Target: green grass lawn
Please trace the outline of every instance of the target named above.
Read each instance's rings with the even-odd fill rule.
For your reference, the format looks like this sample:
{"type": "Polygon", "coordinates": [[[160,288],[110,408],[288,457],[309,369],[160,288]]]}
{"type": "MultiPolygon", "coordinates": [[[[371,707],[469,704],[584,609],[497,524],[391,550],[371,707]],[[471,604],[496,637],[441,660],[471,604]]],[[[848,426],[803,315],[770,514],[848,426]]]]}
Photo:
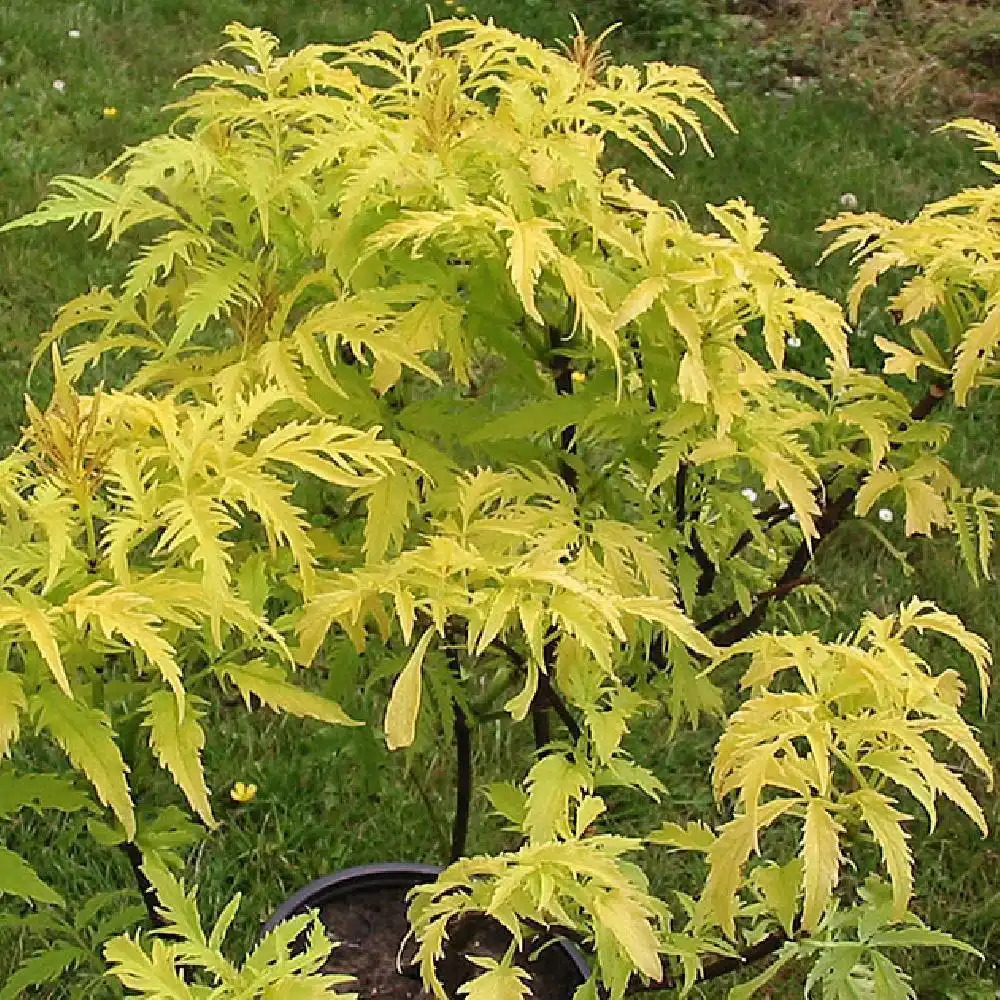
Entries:
{"type": "MultiPolygon", "coordinates": [[[[236,19],[273,30],[287,49],[311,41],[349,41],[380,27],[412,37],[427,23],[423,3],[374,0],[363,3],[248,0],[5,0],[0,7],[0,218],[3,222],[35,206],[51,176],[65,172],[96,172],[125,146],[166,128],[173,81],[216,49],[224,23],[236,19]]],[[[210,726],[205,769],[219,803],[237,779],[257,783],[259,794],[250,804],[221,809],[224,824],[191,855],[189,877],[201,885],[204,908],[214,915],[236,888],[244,894],[236,942],[245,945],[278,903],[306,881],[346,865],[383,859],[442,860],[452,765],[447,750],[430,748],[412,768],[406,755],[390,756],[371,730],[338,730],[223,705],[210,726]]],[[[637,164],[634,171],[649,191],[707,225],[704,204],[742,195],[771,221],[767,244],[805,284],[843,299],[848,275],[843,259],[815,267],[823,244],[814,227],[840,210],[840,196],[852,192],[861,207],[905,217],[926,201],[985,179],[972,150],[953,135],[933,135],[925,121],[869,112],[859,99],[811,87],[789,97],[767,96],[727,79],[714,79],[740,132],[712,126],[713,159],[693,146],[670,179],[637,164]]],[[[982,840],[974,827],[944,806],[938,828],[918,849],[920,910],[928,921],[972,943],[986,954],[986,961],[942,952],[917,956],[911,969],[921,997],[986,998],[985,983],[1000,979],[1000,943],[993,932],[1000,919],[1000,835],[982,840]]],[[[122,257],[89,244],[85,233],[46,228],[16,232],[0,240],[0,446],[9,447],[18,435],[31,351],[62,301],[120,275],[122,257]]],[[[835,619],[811,622],[829,638],[852,626],[866,607],[884,612],[914,592],[959,615],[1000,652],[1000,589],[994,584],[973,588],[947,541],[903,542],[901,524],[884,525],[889,540],[909,553],[910,575],[873,535],[854,525],[824,551],[817,572],[842,603],[835,619]]],[[[25,816],[3,833],[11,847],[24,850],[69,898],[130,883],[130,871],[114,850],[99,851],[74,827],[25,816]]],[[[648,748],[677,812],[692,816],[712,813],[705,762],[714,733],[710,728],[661,751],[655,743],[662,728],[653,720],[632,738],[648,748]]],[[[1000,453],[994,444],[1000,421],[1000,393],[993,393],[974,414],[958,414],[950,456],[965,479],[1000,490],[1000,453]]],[[[469,12],[550,41],[573,33],[561,4],[532,0],[502,0],[486,5],[467,0],[469,12]]],[[[492,727],[477,735],[477,766],[482,777],[524,764],[527,736],[492,727]]],[[[346,644],[331,691],[362,717],[377,718],[383,688],[356,694],[357,657],[346,644]]],[[[878,356],[870,338],[885,322],[873,307],[864,313],[852,349],[855,363],[874,365],[878,356]]],[[[182,800],[160,776],[139,774],[135,783],[158,805],[182,800]]],[[[471,848],[477,852],[504,843],[496,824],[481,816],[473,824],[471,848]]],[[[27,942],[9,931],[0,940],[0,987],[27,942]]],[[[1000,756],[1000,708],[981,722],[983,744],[993,756],[1000,756]]],[[[669,858],[653,856],[655,884],[664,888],[676,882],[669,858]]],[[[591,30],[605,24],[600,3],[585,3],[579,14],[591,30]]],[[[1000,826],[999,800],[988,792],[981,797],[993,828],[1000,826]]],[[[47,397],[46,375],[40,368],[29,389],[38,400],[47,397]]],[[[799,349],[805,367],[817,361],[820,349],[807,341],[799,349]]],[[[619,58],[630,50],[627,28],[611,46],[619,58]]],[[[953,663],[973,683],[966,663],[953,663]]]]}

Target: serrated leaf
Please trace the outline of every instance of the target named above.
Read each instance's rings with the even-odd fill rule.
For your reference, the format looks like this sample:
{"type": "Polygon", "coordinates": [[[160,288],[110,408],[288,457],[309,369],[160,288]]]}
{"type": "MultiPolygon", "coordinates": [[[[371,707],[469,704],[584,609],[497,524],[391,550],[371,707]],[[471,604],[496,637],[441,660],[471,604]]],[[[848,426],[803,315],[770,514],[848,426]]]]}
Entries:
{"type": "Polygon", "coordinates": [[[990,648],[984,639],[969,630],[956,615],[945,612],[915,598],[900,612],[900,624],[902,631],[911,627],[922,633],[926,628],[948,636],[953,639],[972,657],[978,673],[982,702],[982,711],[985,716],[990,681],[989,670],[992,659],[990,648]]]}
{"type": "Polygon", "coordinates": [[[913,1000],[914,995],[908,984],[908,978],[887,958],[877,952],[872,952],[871,956],[874,969],[874,976],[872,984],[874,989],[874,996],[881,1000],[913,1000]]]}
{"type": "Polygon", "coordinates": [[[839,834],[844,831],[828,810],[828,803],[820,799],[811,799],[807,806],[803,835],[801,856],[803,864],[802,879],[805,895],[803,907],[803,928],[809,932],[816,927],[830,899],[839,877],[839,870],[842,859],[839,842],[839,834]]]}
{"type": "Polygon", "coordinates": [[[922,776],[895,752],[883,748],[868,754],[858,762],[860,766],[878,771],[909,791],[927,812],[931,831],[932,833],[936,825],[936,813],[933,790],[922,776]]]}
{"type": "Polygon", "coordinates": [[[971,945],[956,938],[944,931],[923,927],[905,927],[907,928],[881,930],[870,938],[867,943],[873,948],[884,947],[950,947],[982,958],[981,952],[971,945]]]}
{"type": "Polygon", "coordinates": [[[493,809],[520,828],[524,822],[528,798],[525,792],[506,782],[490,783],[487,789],[487,793],[493,809]]]}
{"type": "Polygon", "coordinates": [[[32,867],[17,854],[5,847],[0,846],[0,895],[14,895],[23,899],[63,906],[65,902],[58,893],[42,881],[32,867]]]}
{"type": "Polygon", "coordinates": [[[657,830],[646,836],[647,842],[668,846],[680,850],[694,851],[705,853],[711,849],[717,839],[715,833],[701,822],[689,821],[685,827],[673,822],[666,822],[657,830]]]}
{"type": "Polygon", "coordinates": [[[524,827],[533,843],[545,843],[560,837],[568,839],[573,835],[570,820],[570,804],[583,798],[585,792],[589,790],[590,779],[586,769],[572,762],[562,754],[553,753],[544,757],[532,766],[527,779],[529,791],[524,827]]]}
{"type": "Polygon", "coordinates": [[[470,956],[469,961],[488,970],[459,987],[459,992],[466,995],[469,1000],[521,1000],[531,995],[530,975],[520,968],[500,966],[495,960],[477,956],[470,956]]]}
{"type": "Polygon", "coordinates": [[[209,936],[208,947],[212,950],[220,950],[230,927],[238,911],[242,898],[239,892],[228,902],[216,922],[209,936]]]}
{"type": "Polygon", "coordinates": [[[241,665],[226,664],[216,668],[216,673],[229,679],[237,686],[247,706],[251,707],[251,697],[257,697],[262,704],[295,716],[312,718],[335,725],[355,726],[362,724],[349,717],[337,703],[288,682],[285,672],[279,668],[268,666],[260,661],[241,665]]]}
{"type": "Polygon", "coordinates": [[[7,979],[0,991],[0,1000],[13,1000],[25,996],[25,992],[31,987],[39,987],[58,980],[77,962],[86,962],[90,957],[86,951],[76,946],[64,945],[48,948],[44,951],[34,955],[21,964],[7,979]]]}
{"type": "Polygon", "coordinates": [[[871,830],[880,848],[893,887],[893,918],[899,920],[905,915],[912,893],[912,857],[907,844],[907,836],[900,822],[910,818],[894,808],[892,801],[887,797],[871,789],[862,789],[851,794],[849,798],[858,803],[863,818],[871,830]]]}
{"type": "Polygon", "coordinates": [[[146,717],[142,724],[149,729],[149,744],[160,764],[169,771],[195,811],[209,828],[214,828],[217,824],[212,813],[201,758],[205,740],[204,732],[198,721],[201,714],[190,700],[182,721],[179,715],[176,699],[169,692],[161,690],[150,695],[142,707],[146,717]]]}
{"type": "MultiPolygon", "coordinates": [[[[726,1000],[750,1000],[759,990],[770,982],[793,960],[797,957],[794,951],[790,951],[769,965],[764,971],[754,978],[731,989],[726,1000]]],[[[771,996],[769,992],[763,996],[771,996]]]]}
{"type": "Polygon", "coordinates": [[[87,793],[76,787],[71,779],[61,775],[42,773],[19,774],[7,772],[0,774],[0,817],[6,817],[28,806],[36,810],[53,809],[68,813],[72,813],[93,806],[93,800],[87,793]]]}
{"type": "Polygon", "coordinates": [[[418,501],[418,494],[411,477],[401,474],[383,478],[370,488],[365,490],[367,509],[364,534],[364,551],[367,564],[376,563],[401,546],[409,519],[409,507],[418,501]]]}
{"type": "Polygon", "coordinates": [[[902,484],[906,502],[905,531],[908,537],[915,534],[932,535],[933,524],[947,525],[950,520],[944,499],[930,484],[916,478],[904,478],[902,484]]]}
{"type": "Polygon", "coordinates": [[[535,303],[534,289],[543,267],[559,257],[559,252],[548,233],[558,227],[554,221],[536,218],[519,221],[512,218],[504,223],[504,228],[509,228],[511,234],[508,240],[508,265],[511,280],[527,314],[537,323],[544,324],[544,320],[535,303]]]}
{"type": "Polygon", "coordinates": [[[993,356],[1000,345],[1000,307],[995,307],[989,312],[984,320],[966,330],[956,355],[953,385],[957,406],[965,406],[970,392],[978,384],[984,370],[992,361],[993,356]]]}
{"type": "Polygon", "coordinates": [[[757,841],[759,833],[792,807],[794,799],[784,799],[767,802],[757,808],[755,818],[743,813],[726,824],[708,852],[709,872],[698,906],[699,921],[717,923],[730,938],[734,935],[737,909],[737,892],[743,880],[744,867],[757,841]]]}
{"type": "Polygon", "coordinates": [[[794,919],[798,909],[798,899],[803,879],[803,862],[801,858],[795,858],[786,864],[780,865],[771,863],[757,867],[753,873],[753,879],[760,890],[768,907],[778,920],[787,935],[792,936],[794,919]]]}
{"type": "Polygon", "coordinates": [[[588,835],[589,827],[607,810],[604,800],[599,796],[588,795],[579,804],[576,817],[576,837],[581,838],[588,835]]]}
{"type": "Polygon", "coordinates": [[[880,468],[868,476],[864,484],[857,493],[855,508],[858,515],[863,516],[867,514],[877,499],[899,484],[900,475],[895,469],[887,468],[880,468]]]}
{"type": "Polygon", "coordinates": [[[194,995],[178,971],[173,952],[162,941],[156,940],[152,943],[151,954],[147,955],[137,941],[124,936],[109,941],[104,948],[104,956],[110,967],[110,973],[118,978],[126,988],[143,995],[155,997],[159,1000],[194,1000],[194,995]]]}
{"type": "Polygon", "coordinates": [[[129,839],[135,836],[135,817],[126,777],[128,769],[114,740],[109,720],[103,712],[67,698],[57,687],[47,685],[31,698],[30,705],[37,727],[46,729],[66,753],[73,765],[83,772],[91,782],[102,804],[109,806],[122,824],[129,839]]]}
{"type": "Polygon", "coordinates": [[[595,896],[593,905],[595,916],[612,933],[631,960],[640,971],[654,981],[661,979],[663,973],[657,937],[646,915],[640,906],[618,889],[595,896]]]}
{"type": "Polygon", "coordinates": [[[65,670],[58,644],[52,625],[51,614],[47,609],[17,605],[12,608],[0,608],[0,618],[4,623],[17,621],[24,626],[33,642],[37,647],[60,689],[69,699],[73,696],[65,670]]]}

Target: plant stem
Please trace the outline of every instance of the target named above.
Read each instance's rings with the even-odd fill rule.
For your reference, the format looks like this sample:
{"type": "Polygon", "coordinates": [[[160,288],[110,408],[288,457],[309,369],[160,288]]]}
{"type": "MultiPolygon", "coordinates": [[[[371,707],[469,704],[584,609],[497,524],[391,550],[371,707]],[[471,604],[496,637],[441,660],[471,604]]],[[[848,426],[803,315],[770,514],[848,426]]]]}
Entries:
{"type": "MultiPolygon", "coordinates": [[[[582,733],[581,727],[573,716],[565,702],[552,685],[551,680],[547,673],[541,672],[539,676],[539,688],[535,698],[541,702],[541,707],[553,709],[568,731],[574,742],[578,741],[582,733]]],[[[524,658],[518,651],[502,640],[498,638],[491,644],[506,654],[516,668],[522,672],[526,670],[526,664],[524,658]]],[[[554,652],[554,644],[550,641],[546,646],[544,652],[547,662],[554,652]]],[[[546,667],[550,667],[552,663],[548,662],[546,667]]]]}
{"type": "Polygon", "coordinates": [[[473,764],[470,728],[464,711],[455,703],[454,732],[456,748],[456,803],[453,824],[451,850],[451,861],[455,862],[465,854],[468,833],[473,780],[473,764]]]}
{"type": "Polygon", "coordinates": [[[140,849],[133,841],[123,841],[118,846],[127,859],[133,871],[136,883],[147,911],[152,928],[159,929],[166,925],[159,913],[160,902],[155,890],[142,868],[143,859],[140,849]]]}
{"type": "MultiPolygon", "coordinates": [[[[717,567],[704,549],[696,532],[692,529],[688,550],[695,560],[700,570],[697,586],[698,595],[703,596],[712,590],[717,571],[717,567]]],[[[685,461],[680,461],[675,481],[675,507],[677,528],[683,533],[685,523],[688,519],[686,510],[687,482],[690,465],[685,461]]]]}
{"type": "MultiPolygon", "coordinates": [[[[559,395],[573,395],[572,372],[570,358],[560,351],[561,331],[555,327],[549,327],[549,345],[550,349],[549,364],[556,390],[559,395]]],[[[560,446],[563,453],[568,454],[575,453],[575,442],[576,426],[571,424],[563,428],[560,434],[560,446]]],[[[562,457],[559,462],[559,474],[571,491],[576,491],[578,481],[577,473],[562,457]]]]}
{"type": "Polygon", "coordinates": [[[532,701],[531,710],[534,743],[537,751],[542,755],[546,754],[546,749],[551,742],[551,725],[547,710],[544,706],[540,697],[541,693],[540,687],[532,701]]]}
{"type": "MultiPolygon", "coordinates": [[[[815,582],[815,578],[810,576],[804,576],[790,581],[783,585],[778,585],[758,595],[758,601],[774,599],[779,599],[801,586],[815,582]]],[[[734,602],[697,626],[703,632],[710,631],[736,615],[740,609],[739,602],[734,602]]]]}

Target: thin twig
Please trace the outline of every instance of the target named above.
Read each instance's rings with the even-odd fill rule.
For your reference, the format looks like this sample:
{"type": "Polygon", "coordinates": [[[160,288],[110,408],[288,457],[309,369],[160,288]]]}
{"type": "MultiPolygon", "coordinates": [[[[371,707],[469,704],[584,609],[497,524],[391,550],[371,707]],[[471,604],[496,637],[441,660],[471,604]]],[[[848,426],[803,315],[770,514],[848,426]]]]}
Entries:
{"type": "MultiPolygon", "coordinates": [[[[813,558],[818,547],[841,523],[857,497],[859,487],[849,487],[834,500],[823,507],[815,523],[817,535],[810,539],[804,538],[792,556],[785,570],[771,589],[758,596],[751,611],[742,619],[721,635],[712,637],[712,641],[718,646],[726,647],[746,637],[762,624],[768,606],[772,600],[782,598],[796,588],[788,585],[801,577],[804,569],[813,558]]],[[[909,418],[912,423],[925,419],[946,396],[950,386],[950,381],[931,384],[924,396],[912,409],[909,418]]],[[[698,626],[703,631],[710,631],[707,621],[698,626]]],[[[899,447],[897,442],[891,448],[899,447]]]]}
{"type": "MultiPolygon", "coordinates": [[[[758,595],[757,602],[784,597],[799,587],[815,582],[815,577],[809,576],[803,576],[790,581],[783,585],[777,585],[758,595]]],[[[736,615],[741,609],[739,602],[733,602],[697,626],[703,632],[709,632],[736,615]]]]}
{"type": "MultiPolygon", "coordinates": [[[[578,741],[582,733],[581,727],[570,711],[565,702],[553,686],[547,672],[539,672],[539,690],[535,697],[541,695],[544,701],[544,707],[553,709],[568,731],[574,742],[578,741]]],[[[518,670],[526,671],[527,665],[524,657],[520,652],[498,637],[491,644],[506,655],[511,662],[518,670]]],[[[548,655],[549,648],[554,648],[551,642],[546,645],[544,652],[548,655]]]]}

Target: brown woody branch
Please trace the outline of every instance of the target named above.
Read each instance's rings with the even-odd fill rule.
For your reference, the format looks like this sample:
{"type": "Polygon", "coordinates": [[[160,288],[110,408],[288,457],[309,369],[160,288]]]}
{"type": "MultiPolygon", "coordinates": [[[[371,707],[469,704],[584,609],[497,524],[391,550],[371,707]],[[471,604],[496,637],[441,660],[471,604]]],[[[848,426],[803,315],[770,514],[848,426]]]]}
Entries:
{"type": "MultiPolygon", "coordinates": [[[[553,686],[547,672],[539,671],[538,690],[533,701],[533,708],[536,701],[540,710],[552,709],[566,728],[574,742],[578,741],[582,733],[581,727],[570,711],[565,702],[553,686]]],[[[527,665],[524,656],[517,650],[502,639],[496,638],[491,644],[506,655],[513,665],[522,671],[526,671],[527,665]]],[[[554,644],[550,641],[545,648],[546,660],[551,656],[550,650],[554,650],[554,644]]]]}
{"type": "MultiPolygon", "coordinates": [[[[810,549],[810,541],[804,538],[792,556],[785,570],[772,588],[758,596],[751,611],[739,621],[720,635],[711,637],[714,644],[724,647],[729,646],[745,638],[761,625],[770,602],[784,597],[795,589],[792,582],[800,579],[805,568],[814,557],[816,549],[842,522],[853,505],[858,493],[858,487],[849,487],[834,500],[821,507],[820,515],[816,520],[817,535],[811,541],[814,548],[810,549]]],[[[910,422],[916,422],[925,419],[945,397],[950,387],[950,380],[930,385],[924,397],[911,409],[910,422]]],[[[698,626],[701,631],[706,632],[722,623],[709,619],[698,626]]]]}

